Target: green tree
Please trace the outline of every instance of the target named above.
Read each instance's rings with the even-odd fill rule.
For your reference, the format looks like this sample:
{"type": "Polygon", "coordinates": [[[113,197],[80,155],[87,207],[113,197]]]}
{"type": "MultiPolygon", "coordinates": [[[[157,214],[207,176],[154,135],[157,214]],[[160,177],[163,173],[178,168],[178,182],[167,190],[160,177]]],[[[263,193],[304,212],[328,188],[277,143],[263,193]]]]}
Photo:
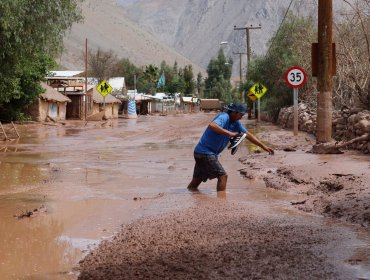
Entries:
{"type": "Polygon", "coordinates": [[[130,61],[128,58],[123,58],[118,62],[117,67],[117,72],[118,70],[117,76],[121,76],[125,78],[125,83],[127,88],[130,89],[135,89],[135,85],[137,90],[142,88],[143,79],[142,81],[142,79],[144,75],[142,69],[138,67],[132,63],[130,61]],[[136,78],[136,86],[135,83],[135,76],[136,78]]]}
{"type": "Polygon", "coordinates": [[[193,77],[194,79],[194,77],[191,64],[184,67],[184,73],[183,75],[185,87],[184,90],[184,95],[187,96],[192,96],[194,93],[195,85],[193,77]]]}
{"type": "Polygon", "coordinates": [[[145,66],[144,74],[144,78],[146,82],[145,85],[144,92],[148,92],[148,93],[152,94],[156,92],[156,82],[158,81],[159,75],[159,68],[156,66],[152,64],[145,66]]]}
{"type": "Polygon", "coordinates": [[[58,1],[40,0],[35,1],[19,0],[0,0],[0,73],[0,104],[3,108],[7,108],[6,112],[2,111],[12,119],[25,105],[34,101],[42,91],[38,83],[45,76],[52,66],[53,57],[61,51],[63,44],[63,38],[66,30],[70,28],[73,22],[76,22],[82,19],[78,4],[81,0],[62,0],[58,1]]]}
{"type": "Polygon", "coordinates": [[[196,86],[198,97],[202,98],[204,95],[204,83],[203,78],[201,72],[199,72],[197,76],[196,86]]]}
{"type": "Polygon", "coordinates": [[[165,61],[162,61],[160,68],[160,74],[164,73],[165,77],[165,85],[162,89],[162,87],[159,89],[158,90],[170,93],[172,93],[176,92],[176,87],[174,86],[174,82],[176,79],[176,74],[177,74],[174,69],[174,67],[170,67],[165,61]]]}
{"type": "Polygon", "coordinates": [[[228,101],[232,98],[230,94],[231,90],[231,84],[230,82],[232,65],[233,63],[232,59],[227,60],[221,47],[218,53],[217,59],[211,59],[207,67],[208,78],[205,81],[205,94],[204,94],[206,98],[216,98],[224,101],[228,101]]]}
{"type": "MultiPolygon", "coordinates": [[[[293,100],[291,88],[286,85],[284,78],[286,70],[295,65],[298,65],[305,69],[307,73],[311,73],[310,58],[310,54],[311,44],[315,39],[315,30],[312,19],[299,17],[289,14],[286,21],[282,25],[280,29],[270,41],[270,48],[265,56],[252,60],[249,69],[249,82],[260,82],[268,88],[268,91],[261,101],[261,105],[264,111],[269,113],[272,118],[276,119],[281,108],[285,106],[292,105],[293,100]]],[[[312,77],[309,76],[306,85],[300,89],[300,100],[304,99],[306,95],[311,92],[312,84],[312,77]]]]}

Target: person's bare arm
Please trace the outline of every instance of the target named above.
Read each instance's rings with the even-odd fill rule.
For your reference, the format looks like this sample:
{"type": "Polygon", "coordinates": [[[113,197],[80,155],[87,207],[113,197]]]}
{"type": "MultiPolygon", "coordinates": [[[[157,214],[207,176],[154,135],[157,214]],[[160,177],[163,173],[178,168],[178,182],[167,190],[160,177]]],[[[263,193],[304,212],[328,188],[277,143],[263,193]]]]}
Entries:
{"type": "Polygon", "coordinates": [[[274,150],[271,148],[262,143],[258,138],[248,131],[247,130],[247,134],[246,138],[251,142],[256,145],[257,145],[266,151],[271,155],[275,154],[274,153],[274,150]]]}
{"type": "Polygon", "coordinates": [[[212,122],[208,125],[208,129],[209,128],[213,131],[219,134],[223,134],[228,136],[230,137],[234,137],[239,135],[239,133],[235,132],[227,131],[229,130],[224,129],[218,125],[214,122],[212,122]]]}

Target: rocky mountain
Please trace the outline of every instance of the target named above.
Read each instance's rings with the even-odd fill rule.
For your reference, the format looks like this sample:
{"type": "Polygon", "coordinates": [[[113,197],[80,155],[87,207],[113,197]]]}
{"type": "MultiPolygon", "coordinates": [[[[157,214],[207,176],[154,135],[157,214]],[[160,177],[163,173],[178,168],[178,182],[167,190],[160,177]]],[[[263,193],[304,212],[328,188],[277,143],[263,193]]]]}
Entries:
{"type": "MultiPolygon", "coordinates": [[[[266,52],[268,40],[277,29],[291,1],[285,0],[274,1],[270,0],[200,0],[164,0],[148,1],[144,0],[130,1],[121,0],[120,4],[126,9],[127,15],[141,27],[181,53],[206,68],[211,57],[216,55],[222,41],[228,41],[229,45],[224,47],[226,52],[231,56],[233,52],[246,52],[246,30],[234,31],[234,26],[243,27],[252,25],[256,27],[260,25],[262,29],[250,30],[250,42],[251,50],[258,55],[266,52]]],[[[292,9],[299,11],[302,7],[302,1],[294,1],[292,9]]]]}
{"type": "Polygon", "coordinates": [[[170,66],[176,61],[182,66],[192,64],[195,73],[201,72],[205,73],[204,69],[189,59],[177,52],[175,50],[141,28],[135,23],[129,19],[124,10],[115,0],[85,0],[82,6],[84,21],[78,24],[74,24],[70,32],[66,36],[64,42],[65,49],[57,61],[64,69],[73,70],[84,68],[85,42],[87,38],[88,49],[96,50],[100,48],[106,51],[112,50],[116,54],[118,58],[129,58],[129,60],[139,66],[151,64],[159,65],[164,59],[170,66]]]}
{"type": "MultiPolygon", "coordinates": [[[[194,72],[204,72],[211,58],[216,56],[220,47],[224,48],[225,53],[234,59],[234,74],[239,75],[239,56],[232,52],[246,52],[246,30],[234,30],[234,26],[243,28],[247,26],[260,27],[249,31],[252,54],[260,55],[265,53],[268,48],[269,41],[280,25],[288,9],[296,14],[317,16],[317,0],[171,0],[85,0],[83,11],[85,18],[84,23],[74,25],[71,32],[65,41],[67,52],[61,57],[61,63],[67,67],[72,67],[78,62],[82,65],[81,60],[85,37],[89,39],[89,47],[94,48],[112,49],[120,57],[127,57],[133,62],[142,66],[151,63],[159,65],[163,59],[171,65],[176,59],[180,65],[192,63],[194,68],[194,72]],[[228,44],[220,45],[221,41],[228,41],[228,44]]],[[[341,0],[333,1],[335,10],[342,8],[345,2],[341,0]]],[[[242,55],[242,66],[246,66],[246,55],[242,55]]]]}

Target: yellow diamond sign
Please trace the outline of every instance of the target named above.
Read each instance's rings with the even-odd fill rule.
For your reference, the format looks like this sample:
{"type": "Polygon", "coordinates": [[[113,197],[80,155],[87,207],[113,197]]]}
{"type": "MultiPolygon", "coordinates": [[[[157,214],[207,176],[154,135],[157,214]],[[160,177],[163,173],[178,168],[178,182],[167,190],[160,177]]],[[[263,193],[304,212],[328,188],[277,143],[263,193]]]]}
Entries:
{"type": "Polygon", "coordinates": [[[255,83],[250,89],[250,93],[251,92],[259,99],[267,92],[267,88],[264,85],[259,82],[255,83]]]}
{"type": "Polygon", "coordinates": [[[111,85],[105,80],[103,80],[96,88],[103,97],[104,97],[109,94],[112,90],[113,89],[111,85]]]}

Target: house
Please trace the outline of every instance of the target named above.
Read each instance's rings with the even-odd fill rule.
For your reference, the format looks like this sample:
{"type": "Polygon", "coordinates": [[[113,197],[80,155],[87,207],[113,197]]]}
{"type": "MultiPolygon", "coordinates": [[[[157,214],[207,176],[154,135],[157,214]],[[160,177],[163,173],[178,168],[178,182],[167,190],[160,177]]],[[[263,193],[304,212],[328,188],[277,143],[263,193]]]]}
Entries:
{"type": "Polygon", "coordinates": [[[92,103],[91,96],[86,96],[84,91],[85,85],[85,79],[82,77],[60,76],[56,76],[50,77],[46,77],[47,84],[69,98],[72,102],[67,105],[66,112],[66,119],[84,119],[85,115],[85,107],[86,109],[86,115],[90,115],[92,111],[92,103]]]}
{"type": "Polygon", "coordinates": [[[135,99],[136,106],[136,110],[138,115],[146,115],[151,113],[152,111],[152,100],[153,96],[149,95],[146,95],[142,93],[137,93],[137,91],[135,90],[128,90],[127,92],[127,96],[123,97],[125,98],[119,99],[122,101],[122,105],[120,107],[120,112],[124,115],[128,114],[127,113],[128,107],[128,99],[135,99]]]}
{"type": "Polygon", "coordinates": [[[38,121],[45,121],[49,118],[56,121],[65,120],[66,118],[66,111],[67,103],[71,103],[71,99],[58,92],[57,90],[50,86],[45,83],[41,83],[41,85],[45,91],[45,92],[41,94],[38,100],[32,105],[28,108],[27,113],[31,116],[33,120],[38,121]]]}
{"type": "Polygon", "coordinates": [[[123,77],[112,77],[114,78],[109,78],[107,81],[110,86],[112,87],[112,91],[111,94],[116,97],[119,98],[123,98],[125,95],[126,88],[125,83],[125,78],[123,77]]]}
{"type": "Polygon", "coordinates": [[[104,116],[105,119],[118,118],[118,113],[120,106],[122,102],[121,101],[110,94],[109,94],[104,97],[97,91],[96,86],[89,86],[87,92],[89,97],[90,96],[92,95],[93,106],[92,104],[92,115],[98,114],[99,113],[104,112],[103,116],[104,116]]]}
{"type": "Polygon", "coordinates": [[[191,97],[182,96],[180,99],[180,104],[184,112],[192,112],[199,111],[199,99],[195,97],[191,97]]]}

